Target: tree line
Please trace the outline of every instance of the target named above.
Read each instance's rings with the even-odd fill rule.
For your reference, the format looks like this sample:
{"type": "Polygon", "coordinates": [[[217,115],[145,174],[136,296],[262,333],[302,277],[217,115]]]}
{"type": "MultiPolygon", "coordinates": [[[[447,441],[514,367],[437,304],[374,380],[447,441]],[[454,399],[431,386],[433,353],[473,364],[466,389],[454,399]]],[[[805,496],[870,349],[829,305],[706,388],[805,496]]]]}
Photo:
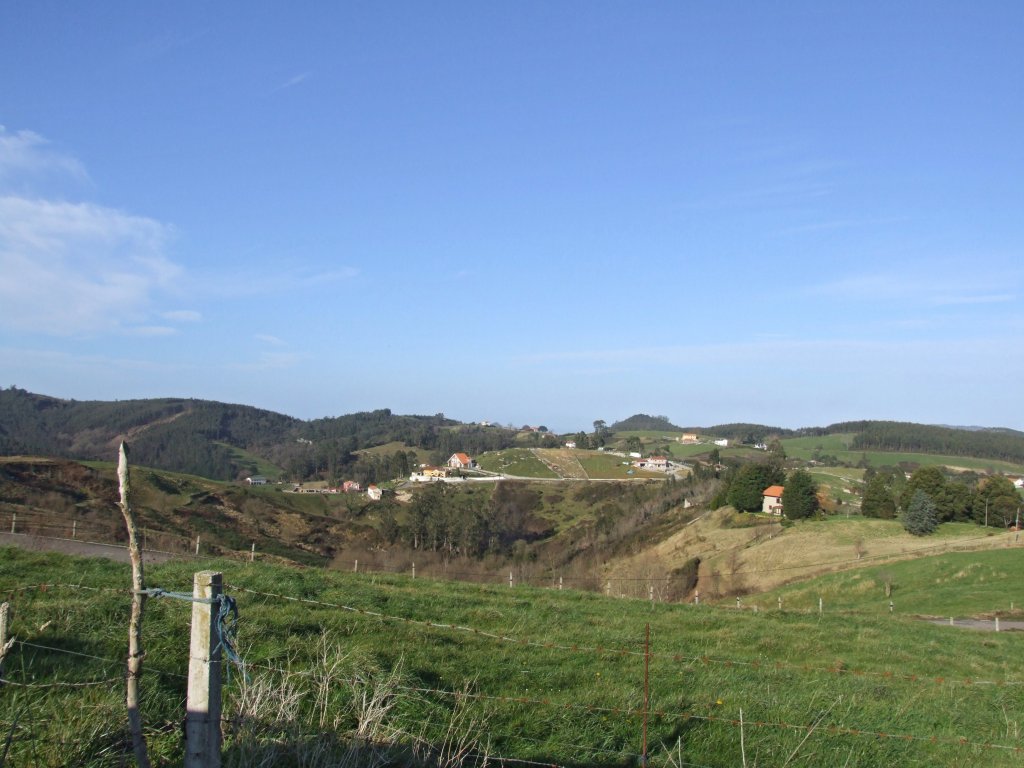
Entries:
{"type": "MultiPolygon", "coordinates": [[[[921,494],[934,510],[936,523],[949,522],[971,522],[981,525],[992,525],[1006,527],[1015,523],[1022,503],[1021,497],[1010,480],[1002,475],[985,476],[969,473],[954,476],[945,474],[939,467],[930,466],[917,469],[908,479],[902,471],[894,468],[868,469],[865,474],[866,483],[862,498],[862,514],[868,518],[895,519],[911,509],[915,495],[921,494]]],[[[916,514],[924,502],[919,500],[914,510],[916,514]]]]}

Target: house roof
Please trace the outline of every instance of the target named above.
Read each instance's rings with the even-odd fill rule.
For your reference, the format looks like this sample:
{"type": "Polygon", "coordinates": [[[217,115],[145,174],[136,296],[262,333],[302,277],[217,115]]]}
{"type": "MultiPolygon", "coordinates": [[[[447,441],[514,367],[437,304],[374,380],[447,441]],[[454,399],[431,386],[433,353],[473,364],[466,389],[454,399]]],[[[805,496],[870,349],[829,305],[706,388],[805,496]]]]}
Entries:
{"type": "Polygon", "coordinates": [[[469,464],[471,460],[469,456],[464,453],[459,452],[452,455],[459,461],[464,464],[469,464]]]}
{"type": "Polygon", "coordinates": [[[784,487],[779,485],[774,485],[769,487],[763,491],[763,496],[768,496],[781,497],[784,491],[784,487]]]}

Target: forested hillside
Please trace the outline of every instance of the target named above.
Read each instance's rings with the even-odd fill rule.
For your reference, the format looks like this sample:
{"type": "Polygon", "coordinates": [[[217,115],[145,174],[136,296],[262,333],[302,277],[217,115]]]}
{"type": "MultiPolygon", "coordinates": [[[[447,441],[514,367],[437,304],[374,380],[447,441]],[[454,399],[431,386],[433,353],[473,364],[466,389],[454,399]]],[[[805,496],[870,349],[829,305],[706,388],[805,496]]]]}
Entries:
{"type": "Polygon", "coordinates": [[[613,423],[610,428],[612,432],[629,431],[668,431],[679,432],[683,429],[673,424],[667,416],[652,416],[642,414],[636,414],[626,419],[613,423]]]}
{"type": "Polygon", "coordinates": [[[259,472],[258,461],[277,467],[290,479],[300,480],[318,476],[332,480],[345,473],[369,482],[407,472],[410,459],[403,452],[401,457],[368,457],[355,453],[361,449],[396,442],[431,451],[436,458],[445,458],[455,451],[479,452],[511,446],[515,434],[500,428],[462,425],[443,416],[399,416],[387,409],[307,421],[248,406],[189,399],[158,399],[103,402],[64,400],[12,388],[0,391],[0,455],[25,454],[91,460],[113,460],[120,440],[130,442],[133,463],[217,479],[234,479],[259,472]]]}
{"type": "Polygon", "coordinates": [[[874,450],[931,453],[959,456],[969,456],[1024,463],[1024,433],[1011,430],[971,430],[897,422],[866,422],[850,444],[853,450],[874,450]]]}

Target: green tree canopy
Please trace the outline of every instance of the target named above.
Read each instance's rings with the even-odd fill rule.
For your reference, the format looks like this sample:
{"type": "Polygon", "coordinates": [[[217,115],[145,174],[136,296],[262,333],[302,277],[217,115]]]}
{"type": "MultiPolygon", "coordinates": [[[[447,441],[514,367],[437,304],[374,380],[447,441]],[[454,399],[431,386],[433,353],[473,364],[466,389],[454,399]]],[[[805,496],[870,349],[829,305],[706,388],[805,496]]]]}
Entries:
{"type": "Polygon", "coordinates": [[[931,498],[923,490],[916,490],[903,514],[902,520],[905,529],[910,533],[917,536],[924,536],[933,533],[938,525],[938,517],[936,507],[931,498]]]}
{"type": "Polygon", "coordinates": [[[810,474],[803,470],[795,470],[789,477],[785,483],[782,500],[784,514],[790,519],[806,519],[812,517],[818,512],[819,506],[817,495],[817,486],[810,474]]]}
{"type": "Polygon", "coordinates": [[[1022,503],[1021,498],[1010,480],[1003,476],[991,476],[979,482],[975,498],[973,502],[973,517],[976,522],[981,523],[1004,525],[1015,520],[1018,508],[1022,503]]]}
{"type": "Polygon", "coordinates": [[[784,476],[776,466],[766,463],[750,463],[742,466],[737,472],[731,482],[727,496],[727,502],[739,511],[746,512],[759,511],[762,507],[764,490],[770,486],[784,483],[784,476]]]}
{"type": "Polygon", "coordinates": [[[862,514],[867,517],[886,519],[896,519],[896,506],[893,493],[888,484],[886,476],[879,474],[874,474],[867,483],[862,500],[862,514]]]}

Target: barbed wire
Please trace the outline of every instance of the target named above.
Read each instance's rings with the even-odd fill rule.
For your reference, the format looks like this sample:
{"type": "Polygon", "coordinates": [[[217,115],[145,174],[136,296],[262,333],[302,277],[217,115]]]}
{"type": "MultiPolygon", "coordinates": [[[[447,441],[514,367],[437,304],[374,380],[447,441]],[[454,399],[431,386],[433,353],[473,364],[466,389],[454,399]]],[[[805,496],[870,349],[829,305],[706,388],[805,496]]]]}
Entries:
{"type": "MultiPolygon", "coordinates": [[[[1024,744],[1010,745],[983,742],[962,737],[923,736],[904,733],[892,733],[830,725],[808,725],[760,720],[744,720],[707,714],[701,714],[691,711],[672,711],[661,709],[634,709],[584,707],[589,712],[597,712],[641,718],[645,716],[665,720],[695,720],[727,724],[738,727],[776,728],[808,732],[820,732],[832,735],[855,736],[913,742],[959,746],[970,746],[988,749],[1010,751],[1024,755],[1024,744]]],[[[505,703],[524,704],[574,710],[581,709],[583,705],[554,703],[549,698],[506,697],[466,692],[424,688],[408,688],[407,690],[446,696],[499,701],[505,703]]]]}
{"type": "MultiPolygon", "coordinates": [[[[823,568],[831,568],[903,559],[931,551],[945,551],[970,550],[975,543],[993,540],[993,533],[989,533],[952,542],[942,542],[898,552],[884,553],[855,558],[746,569],[739,569],[736,575],[752,575],[823,568]]],[[[667,585],[678,580],[672,576],[610,576],[599,574],[577,576],[551,573],[542,575],[526,575],[520,572],[518,578],[520,582],[536,586],[539,581],[552,588],[559,584],[581,583],[594,586],[596,592],[603,586],[623,583],[667,585]]],[[[422,578],[464,578],[499,584],[505,581],[504,572],[491,571],[448,570],[446,565],[439,573],[436,564],[422,565],[420,573],[422,578]]],[[[409,566],[387,566],[361,559],[343,560],[333,560],[335,566],[353,567],[369,573],[409,574],[409,566]]],[[[151,535],[173,537],[192,544],[193,538],[173,533],[146,529],[151,535]]],[[[190,550],[183,552],[169,552],[147,549],[153,552],[184,558],[195,557],[190,550]]],[[[79,539],[61,539],[108,546],[127,546],[127,542],[85,542],[79,539]]],[[[252,554],[238,549],[233,552],[237,557],[252,554]]],[[[47,527],[65,530],[69,527],[65,524],[47,527]]],[[[699,553],[712,556],[718,552],[699,553]]],[[[228,554],[222,545],[215,545],[228,554]]]]}
{"type": "Polygon", "coordinates": [[[123,678],[109,678],[104,680],[80,682],[30,683],[20,682],[11,680],[7,678],[0,677],[0,685],[10,685],[15,687],[41,689],[60,688],[77,688],[101,685],[109,685],[123,681],[123,678]]]}
{"type": "Polygon", "coordinates": [[[784,670],[811,673],[821,673],[938,684],[960,684],[968,686],[1024,686],[1024,680],[990,680],[923,675],[887,670],[868,670],[849,667],[841,660],[830,666],[819,666],[781,661],[770,661],[720,658],[708,655],[690,655],[598,646],[585,646],[515,637],[459,624],[429,620],[412,619],[332,602],[259,591],[236,585],[226,585],[227,590],[335,609],[365,616],[410,625],[457,632],[515,645],[551,650],[607,656],[612,655],[667,660],[677,663],[746,667],[758,670],[784,670]]]}
{"type": "MultiPolygon", "coordinates": [[[[36,649],[58,654],[74,656],[115,665],[121,665],[127,662],[123,659],[116,659],[105,657],[44,645],[23,640],[14,639],[14,645],[36,649]]],[[[187,679],[188,675],[158,668],[147,664],[144,671],[166,676],[187,679]]]]}

